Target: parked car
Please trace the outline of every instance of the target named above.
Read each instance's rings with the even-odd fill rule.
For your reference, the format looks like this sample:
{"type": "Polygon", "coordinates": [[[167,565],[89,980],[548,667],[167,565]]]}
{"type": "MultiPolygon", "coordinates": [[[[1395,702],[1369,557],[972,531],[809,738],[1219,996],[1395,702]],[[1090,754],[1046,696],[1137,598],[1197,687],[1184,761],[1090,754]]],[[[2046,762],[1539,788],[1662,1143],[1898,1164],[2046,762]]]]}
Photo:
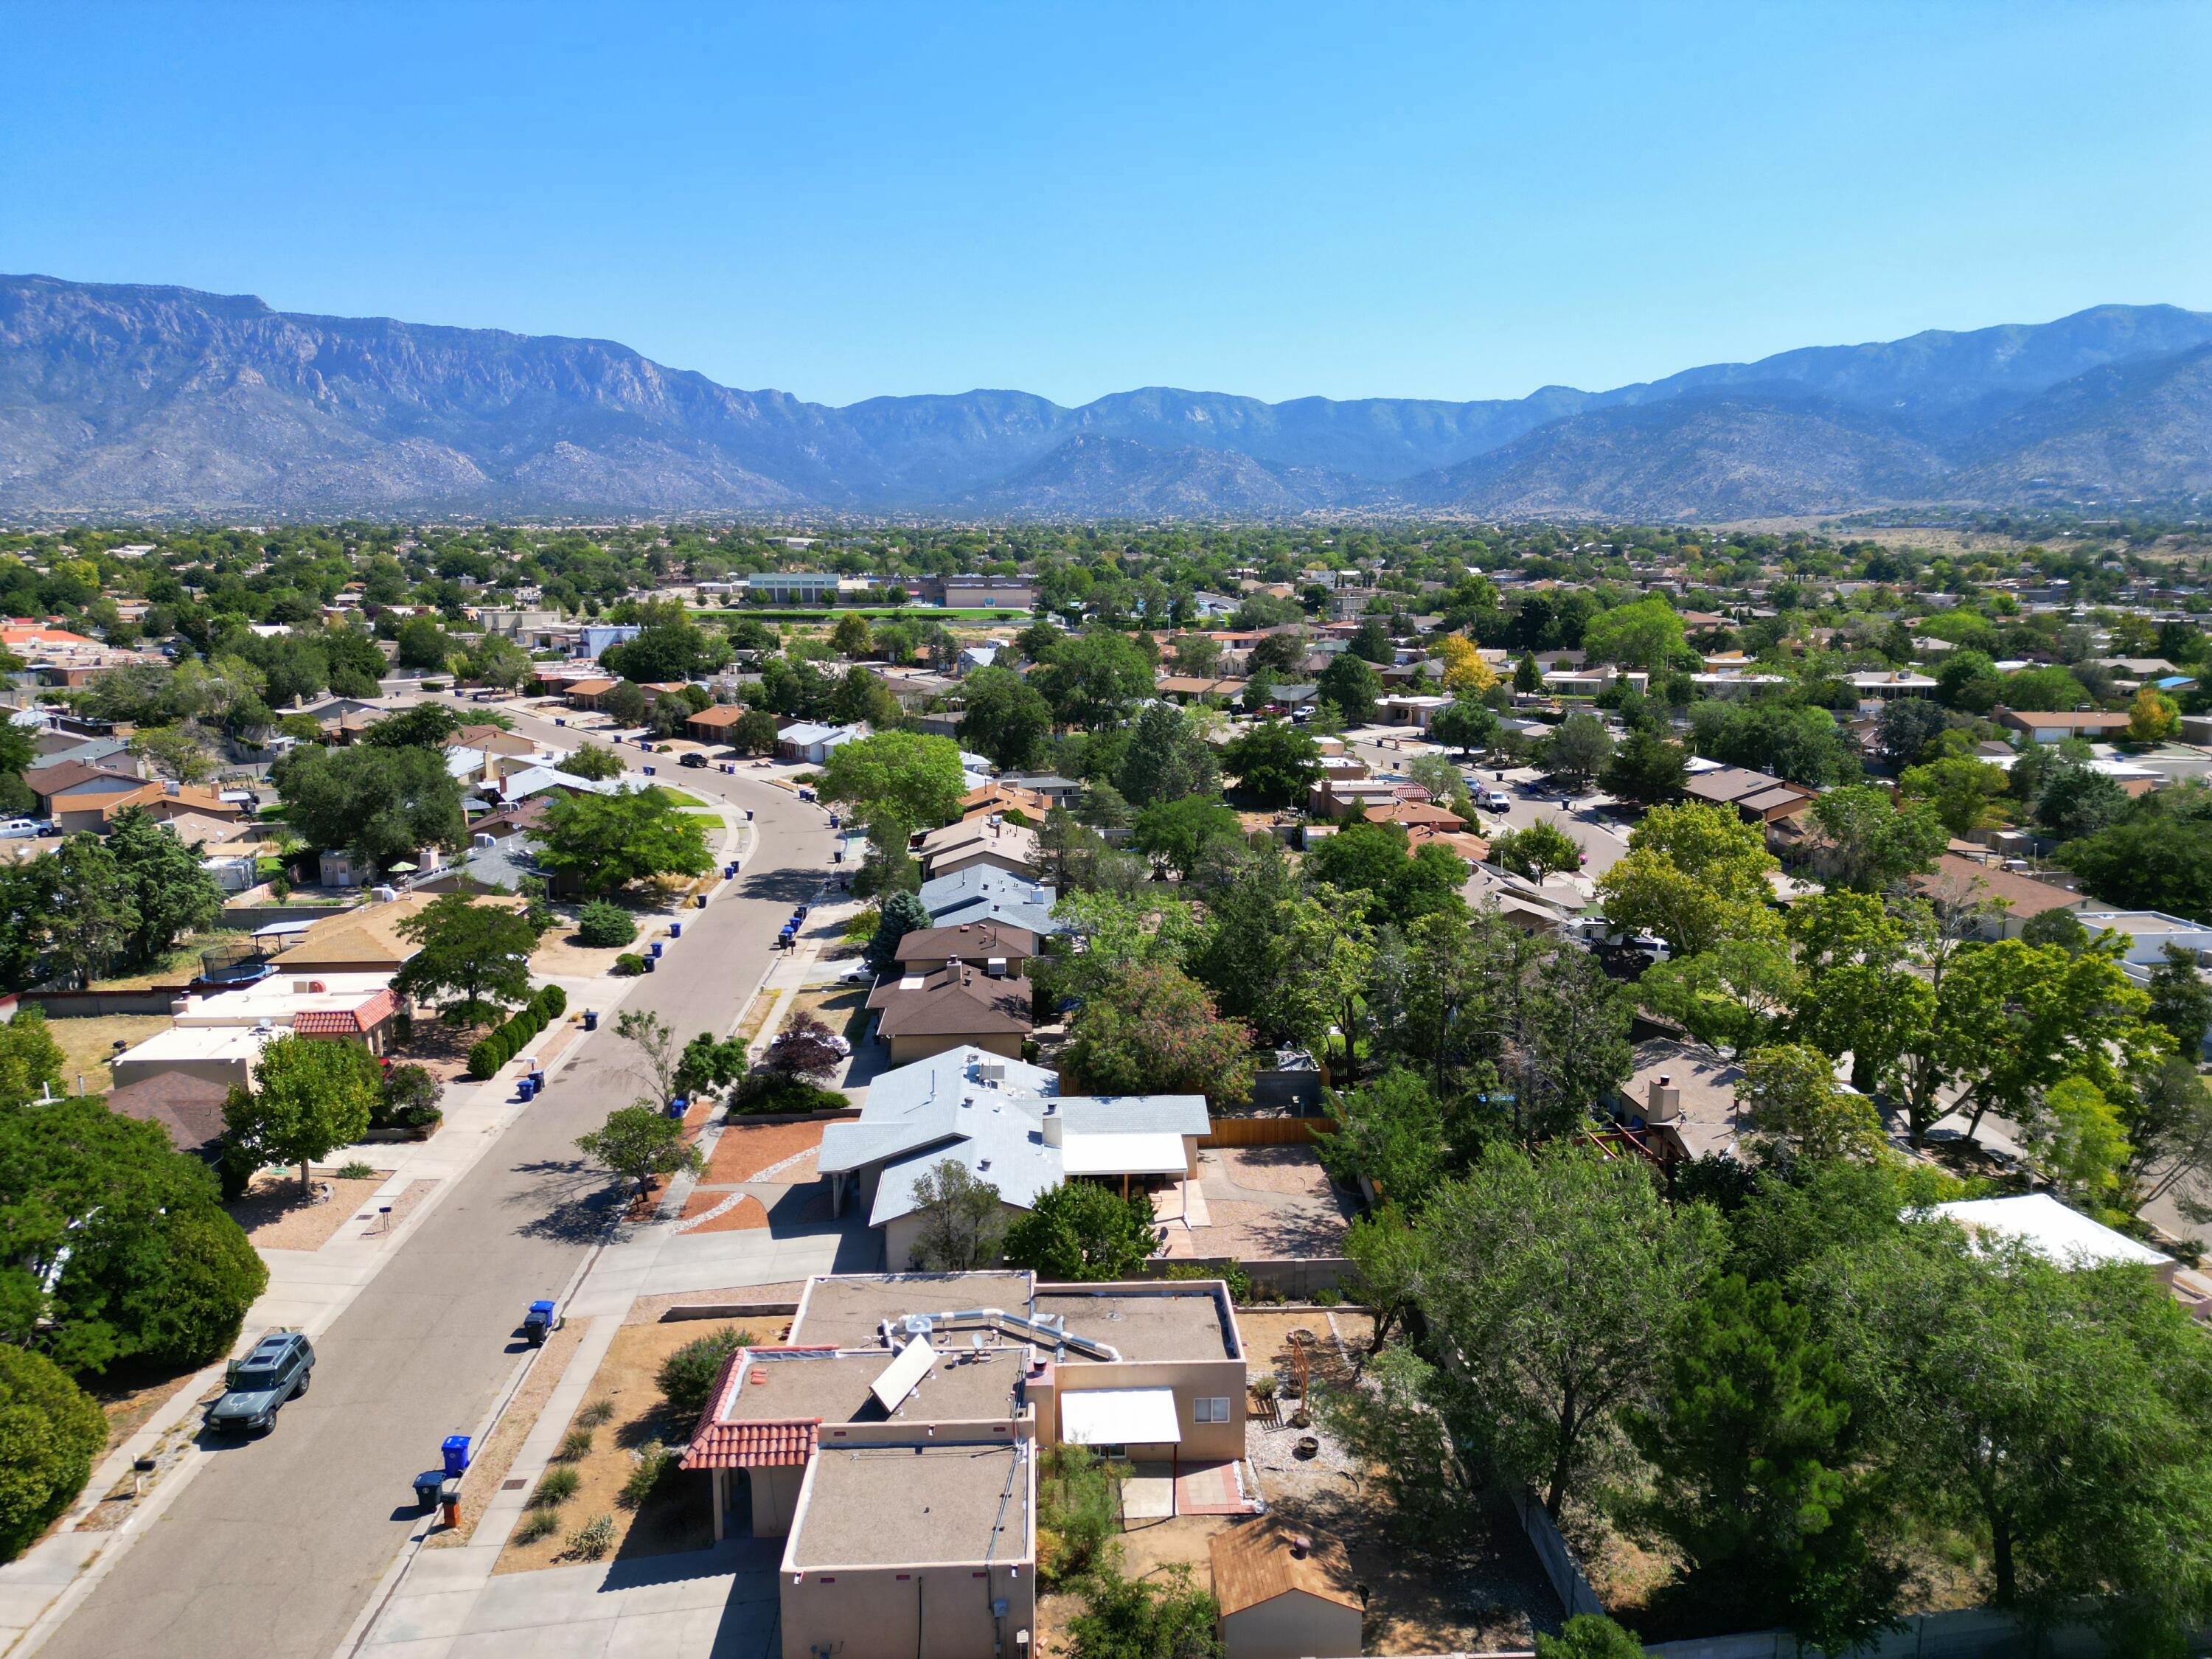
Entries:
{"type": "Polygon", "coordinates": [[[701,769],[706,769],[710,763],[703,752],[691,751],[682,756],[679,763],[682,767],[701,769]]]}
{"type": "Polygon", "coordinates": [[[211,1431],[237,1432],[265,1431],[272,1427],[277,1413],[287,1401],[307,1393],[316,1358],[309,1340],[301,1333],[285,1331],[265,1334],[243,1359],[233,1361],[226,1370],[225,1391],[207,1411],[205,1423],[211,1431]]]}
{"type": "Polygon", "coordinates": [[[0,839],[33,838],[48,832],[50,826],[41,821],[30,818],[19,817],[0,821],[0,839]]]}
{"type": "Polygon", "coordinates": [[[1510,799],[1503,789],[1492,787],[1484,791],[1480,799],[1480,805],[1486,810],[1494,814],[1504,814],[1510,811],[1511,804],[1510,799]]]}

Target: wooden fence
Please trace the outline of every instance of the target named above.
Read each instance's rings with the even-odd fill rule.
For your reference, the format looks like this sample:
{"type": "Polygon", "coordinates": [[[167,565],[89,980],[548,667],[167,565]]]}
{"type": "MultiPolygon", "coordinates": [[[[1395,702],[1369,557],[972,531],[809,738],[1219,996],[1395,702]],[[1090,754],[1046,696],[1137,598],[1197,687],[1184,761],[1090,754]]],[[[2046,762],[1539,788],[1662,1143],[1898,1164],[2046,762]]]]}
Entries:
{"type": "Polygon", "coordinates": [[[1209,1118],[1209,1133],[1198,1140],[1200,1147],[1310,1144],[1320,1135],[1334,1133],[1334,1121],[1324,1115],[1209,1118]]]}

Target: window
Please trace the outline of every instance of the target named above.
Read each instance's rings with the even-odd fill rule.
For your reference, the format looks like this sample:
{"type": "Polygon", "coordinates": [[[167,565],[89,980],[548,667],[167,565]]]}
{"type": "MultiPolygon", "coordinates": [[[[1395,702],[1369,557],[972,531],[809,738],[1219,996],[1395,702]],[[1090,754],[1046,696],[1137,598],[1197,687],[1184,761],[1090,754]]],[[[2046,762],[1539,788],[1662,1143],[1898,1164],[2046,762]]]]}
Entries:
{"type": "Polygon", "coordinates": [[[1198,1423],[1225,1423],[1230,1421],[1230,1398],[1224,1396],[1200,1397],[1194,1401],[1194,1421],[1198,1423]]]}

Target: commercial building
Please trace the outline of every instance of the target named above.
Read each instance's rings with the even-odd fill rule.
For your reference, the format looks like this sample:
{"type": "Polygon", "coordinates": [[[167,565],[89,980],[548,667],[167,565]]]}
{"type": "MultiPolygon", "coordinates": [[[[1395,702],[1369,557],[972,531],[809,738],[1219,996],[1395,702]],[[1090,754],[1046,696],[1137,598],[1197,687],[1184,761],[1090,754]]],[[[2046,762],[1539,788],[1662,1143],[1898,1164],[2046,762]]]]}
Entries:
{"type": "Polygon", "coordinates": [[[813,572],[760,572],[746,578],[745,588],[748,599],[757,599],[769,605],[817,605],[836,602],[840,591],[841,579],[836,573],[813,572]]]}

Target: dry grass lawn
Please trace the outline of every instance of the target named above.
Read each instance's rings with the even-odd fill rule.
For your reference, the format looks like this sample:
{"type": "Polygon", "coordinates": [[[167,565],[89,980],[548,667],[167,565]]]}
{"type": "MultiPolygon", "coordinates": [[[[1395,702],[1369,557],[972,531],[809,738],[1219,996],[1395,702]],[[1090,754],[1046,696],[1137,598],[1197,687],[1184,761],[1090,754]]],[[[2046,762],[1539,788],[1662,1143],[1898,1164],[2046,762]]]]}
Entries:
{"type": "Polygon", "coordinates": [[[313,1173],[318,1187],[328,1185],[331,1195],[318,1203],[301,1191],[296,1169],[280,1174],[267,1170],[257,1176],[244,1199],[225,1206],[258,1249],[314,1250],[358,1215],[389,1176],[387,1171],[359,1180],[338,1180],[329,1168],[314,1168],[313,1173]]]}
{"type": "MultiPolygon", "coordinates": [[[[526,1571],[568,1562],[568,1538],[595,1516],[611,1516],[617,1532],[608,1559],[666,1554],[708,1547],[712,1541],[711,1495],[707,1474],[670,1468],[653,1496],[634,1510],[620,1502],[623,1488],[638,1465],[637,1450],[653,1441],[681,1447],[695,1425],[671,1420],[665,1413],[654,1378],[659,1366],[678,1347],[732,1325],[727,1322],[688,1321],[665,1324],[626,1324],[618,1334],[583,1396],[586,1406],[604,1400],[614,1408],[611,1421],[592,1431],[592,1450],[567,1465],[579,1474],[579,1491],[558,1507],[559,1526],[550,1535],[527,1545],[510,1539],[493,1571],[498,1573],[526,1571]]],[[[765,1325],[744,1327],[759,1335],[769,1334],[765,1325]]]]}
{"type": "Polygon", "coordinates": [[[866,987],[808,989],[793,997],[789,1018],[805,1013],[819,1019],[833,1033],[843,1036],[856,1048],[864,1039],[870,1014],[866,1006],[869,992],[866,987]]]}
{"type": "Polygon", "coordinates": [[[69,1093],[105,1094],[113,1086],[110,1062],[119,1043],[128,1048],[170,1027],[173,1022],[167,1014],[144,1014],[48,1018],[46,1028],[63,1053],[62,1087],[69,1093]]]}

